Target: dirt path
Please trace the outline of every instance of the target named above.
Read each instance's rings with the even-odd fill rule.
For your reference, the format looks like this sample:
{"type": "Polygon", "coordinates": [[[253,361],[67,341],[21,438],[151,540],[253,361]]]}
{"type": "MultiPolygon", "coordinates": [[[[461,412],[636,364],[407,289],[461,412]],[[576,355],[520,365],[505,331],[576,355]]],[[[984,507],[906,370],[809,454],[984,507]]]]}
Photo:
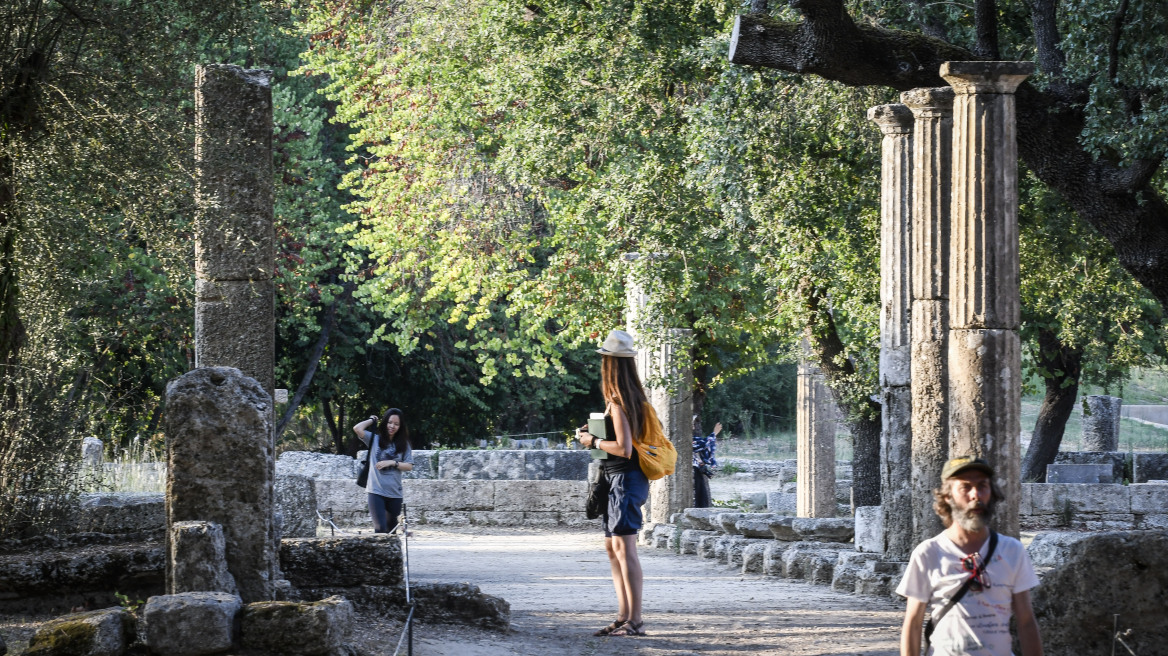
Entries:
{"type": "Polygon", "coordinates": [[[469,581],[511,602],[513,632],[504,634],[447,626],[421,626],[415,634],[415,654],[422,656],[583,655],[632,654],[687,654],[896,655],[903,607],[890,600],[841,594],[822,586],[742,574],[709,560],[646,549],[640,551],[645,577],[646,638],[593,638],[590,632],[607,623],[615,612],[615,599],[599,532],[523,531],[502,529],[446,530],[418,527],[410,543],[411,573],[418,581],[469,581]]]}

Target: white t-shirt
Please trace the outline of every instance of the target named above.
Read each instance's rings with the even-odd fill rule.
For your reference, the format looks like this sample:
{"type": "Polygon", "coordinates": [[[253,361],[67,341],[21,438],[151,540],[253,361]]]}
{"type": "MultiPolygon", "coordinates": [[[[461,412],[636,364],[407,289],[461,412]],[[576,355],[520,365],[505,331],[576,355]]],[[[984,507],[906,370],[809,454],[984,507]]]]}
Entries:
{"type": "MultiPolygon", "coordinates": [[[[1027,553],[1019,540],[999,534],[995,553],[985,572],[990,585],[980,593],[970,589],[936,626],[931,637],[932,654],[940,656],[1009,656],[1011,652],[1011,636],[1009,630],[1013,594],[1031,589],[1039,583],[1027,553]]],[[[904,575],[896,590],[897,594],[929,604],[927,613],[935,613],[952,597],[970,574],[965,571],[961,561],[967,555],[944,532],[916,546],[904,575]]],[[[990,547],[988,538],[979,550],[980,558],[984,558],[990,547]]]]}

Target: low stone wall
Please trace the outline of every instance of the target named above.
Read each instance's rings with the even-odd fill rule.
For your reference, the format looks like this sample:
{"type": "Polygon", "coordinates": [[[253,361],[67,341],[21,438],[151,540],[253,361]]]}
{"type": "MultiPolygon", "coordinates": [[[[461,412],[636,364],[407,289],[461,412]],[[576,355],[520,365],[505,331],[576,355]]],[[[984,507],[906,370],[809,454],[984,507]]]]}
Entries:
{"type": "MultiPolygon", "coordinates": [[[[410,522],[446,525],[563,526],[578,526],[594,522],[585,518],[583,511],[589,484],[585,481],[543,480],[436,480],[414,479],[403,481],[404,497],[410,522]]],[[[370,524],[366,493],[350,480],[316,479],[314,483],[317,507],[339,526],[362,526],[370,524]]]]}
{"type": "MultiPolygon", "coordinates": [[[[413,452],[414,469],[402,476],[408,479],[482,480],[587,480],[588,467],[591,460],[588,450],[417,450],[413,452]]],[[[300,475],[316,479],[355,479],[364,457],[363,451],[355,459],[346,456],[305,452],[284,452],[279,456],[276,466],[276,475],[300,475]]]]}
{"type": "Polygon", "coordinates": [[[1031,529],[1079,528],[1093,530],[1168,529],[1168,485],[1158,484],[1049,484],[1030,483],[1022,485],[1019,513],[1022,524],[1031,529]]]}

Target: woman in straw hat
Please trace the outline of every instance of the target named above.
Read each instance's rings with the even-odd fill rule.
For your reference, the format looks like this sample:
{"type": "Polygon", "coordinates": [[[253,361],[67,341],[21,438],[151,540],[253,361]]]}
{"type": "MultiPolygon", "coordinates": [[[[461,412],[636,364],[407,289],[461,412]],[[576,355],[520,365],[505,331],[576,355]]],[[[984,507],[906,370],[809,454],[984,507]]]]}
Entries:
{"type": "Polygon", "coordinates": [[[602,355],[601,388],[606,402],[605,423],[609,439],[600,440],[582,428],[577,431],[577,438],[585,447],[601,449],[608,454],[608,458],[600,461],[603,475],[609,480],[611,488],[604,519],[605,541],[618,603],[617,618],[609,625],[597,631],[594,635],[644,635],[642,613],[642,572],[636,548],[637,534],[642,526],[641,507],[648,497],[649,481],[641,470],[633,443],[634,436],[641,436],[645,420],[657,421],[644,413],[647,398],[636,369],[632,335],[622,330],[613,330],[597,352],[602,355]]]}

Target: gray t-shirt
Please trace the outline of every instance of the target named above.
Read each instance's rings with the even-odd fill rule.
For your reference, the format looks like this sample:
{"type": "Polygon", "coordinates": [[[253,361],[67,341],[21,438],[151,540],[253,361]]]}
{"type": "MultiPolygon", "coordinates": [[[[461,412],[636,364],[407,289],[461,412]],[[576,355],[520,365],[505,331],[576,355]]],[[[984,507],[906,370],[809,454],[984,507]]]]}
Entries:
{"type": "Polygon", "coordinates": [[[402,481],[402,472],[394,468],[389,468],[378,470],[375,466],[377,462],[385,460],[394,460],[405,463],[413,463],[412,449],[407,445],[404,455],[399,455],[391,439],[383,449],[380,443],[380,437],[370,431],[365,431],[363,440],[370,448],[370,471],[367,482],[366,492],[390,498],[403,498],[402,481]]]}

